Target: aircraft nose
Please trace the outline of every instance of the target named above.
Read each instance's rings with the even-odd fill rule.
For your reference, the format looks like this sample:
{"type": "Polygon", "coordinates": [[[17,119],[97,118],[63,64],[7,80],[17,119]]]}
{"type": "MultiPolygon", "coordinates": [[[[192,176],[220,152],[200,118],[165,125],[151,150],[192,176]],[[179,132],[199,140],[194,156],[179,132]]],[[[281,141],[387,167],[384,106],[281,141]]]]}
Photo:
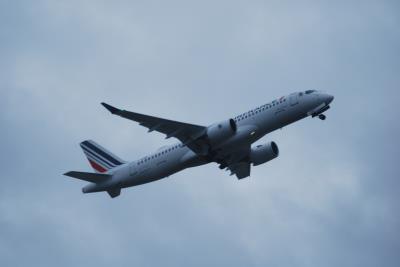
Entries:
{"type": "Polygon", "coordinates": [[[333,95],[325,94],[323,96],[324,102],[326,102],[326,104],[330,104],[334,99],[334,96],[333,95]]]}

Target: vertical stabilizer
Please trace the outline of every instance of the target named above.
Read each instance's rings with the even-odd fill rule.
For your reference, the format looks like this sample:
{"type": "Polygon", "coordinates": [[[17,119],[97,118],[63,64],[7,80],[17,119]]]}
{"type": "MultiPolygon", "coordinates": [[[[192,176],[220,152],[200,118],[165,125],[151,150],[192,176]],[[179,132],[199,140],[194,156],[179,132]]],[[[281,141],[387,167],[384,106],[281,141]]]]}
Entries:
{"type": "Polygon", "coordinates": [[[80,145],[84,152],[90,164],[95,171],[99,173],[104,173],[111,169],[123,164],[126,162],[107,150],[95,142],[91,140],[85,140],[80,145]]]}

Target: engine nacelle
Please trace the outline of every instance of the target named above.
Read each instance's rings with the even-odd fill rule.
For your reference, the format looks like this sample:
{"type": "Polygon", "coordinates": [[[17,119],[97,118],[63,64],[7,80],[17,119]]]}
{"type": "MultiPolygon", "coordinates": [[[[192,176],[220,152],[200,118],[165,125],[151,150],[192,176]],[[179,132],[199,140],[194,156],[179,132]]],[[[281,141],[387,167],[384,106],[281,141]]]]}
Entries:
{"type": "Polygon", "coordinates": [[[237,130],[237,126],[235,121],[232,119],[230,119],[225,121],[211,125],[207,130],[207,136],[209,141],[212,146],[220,145],[222,143],[227,139],[231,137],[235,134],[237,130]]]}
{"type": "Polygon", "coordinates": [[[276,143],[275,142],[271,142],[267,144],[258,145],[254,147],[251,148],[250,159],[254,166],[256,166],[267,162],[279,156],[279,149],[276,143]]]}

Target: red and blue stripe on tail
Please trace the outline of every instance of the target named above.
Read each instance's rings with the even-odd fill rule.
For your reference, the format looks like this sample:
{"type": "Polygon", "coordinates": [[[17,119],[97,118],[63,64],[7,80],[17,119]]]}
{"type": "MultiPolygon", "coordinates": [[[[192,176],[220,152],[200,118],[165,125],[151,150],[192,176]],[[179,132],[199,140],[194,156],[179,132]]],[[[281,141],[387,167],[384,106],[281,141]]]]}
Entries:
{"type": "Polygon", "coordinates": [[[96,172],[100,173],[104,173],[111,169],[123,164],[126,162],[104,148],[98,144],[91,140],[85,140],[80,145],[89,161],[90,164],[96,172]]]}

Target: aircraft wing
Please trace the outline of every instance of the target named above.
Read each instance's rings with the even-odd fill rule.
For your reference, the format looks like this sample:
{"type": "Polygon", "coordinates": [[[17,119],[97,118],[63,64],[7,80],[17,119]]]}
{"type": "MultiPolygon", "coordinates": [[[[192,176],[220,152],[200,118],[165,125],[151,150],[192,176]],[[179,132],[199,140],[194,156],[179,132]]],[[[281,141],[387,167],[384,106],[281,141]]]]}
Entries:
{"type": "Polygon", "coordinates": [[[149,129],[149,132],[156,131],[165,134],[167,139],[171,137],[174,137],[180,140],[184,144],[197,153],[201,153],[203,149],[202,144],[194,142],[205,133],[206,127],[197,125],[180,122],[156,117],[128,111],[119,109],[105,103],[100,103],[113,114],[120,116],[127,119],[132,120],[149,129]]]}
{"type": "Polygon", "coordinates": [[[215,161],[220,164],[221,169],[227,168],[225,169],[231,172],[230,176],[231,175],[236,175],[238,179],[242,179],[250,176],[251,168],[251,163],[249,158],[250,150],[250,146],[247,146],[240,148],[236,151],[225,154],[219,153],[216,157],[215,161]]]}
{"type": "Polygon", "coordinates": [[[228,168],[231,172],[231,175],[235,174],[239,180],[247,177],[250,176],[251,168],[251,163],[247,161],[243,162],[239,162],[228,166],[228,168]]]}

